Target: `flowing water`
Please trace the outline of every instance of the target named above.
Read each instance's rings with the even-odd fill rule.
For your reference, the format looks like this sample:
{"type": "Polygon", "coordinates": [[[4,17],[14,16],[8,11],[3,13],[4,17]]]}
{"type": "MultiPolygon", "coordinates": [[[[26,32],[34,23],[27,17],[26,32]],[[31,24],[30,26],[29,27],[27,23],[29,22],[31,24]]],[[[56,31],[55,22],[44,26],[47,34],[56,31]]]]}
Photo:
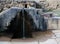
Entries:
{"type": "MultiPolygon", "coordinates": [[[[23,20],[23,37],[26,38],[24,37],[26,32],[25,33],[26,29],[25,31],[25,26],[24,22],[25,20],[24,19],[25,15],[28,15],[30,17],[27,17],[33,20],[30,20],[31,25],[32,24],[33,29],[40,30],[44,31],[44,28],[46,31],[47,26],[43,16],[42,15],[38,13],[36,9],[29,9],[23,8],[25,9],[21,8],[11,8],[7,10],[0,13],[0,32],[6,30],[7,30],[7,28],[10,24],[11,20],[12,22],[13,20],[14,19],[17,14],[18,16],[18,12],[20,12],[22,10],[23,15],[22,13],[23,17],[24,15],[23,20]],[[27,13],[27,14],[24,14],[24,9],[27,13]],[[31,22],[32,22],[33,23],[31,23],[31,22]]],[[[27,25],[27,27],[28,27],[28,26],[27,25]]]]}

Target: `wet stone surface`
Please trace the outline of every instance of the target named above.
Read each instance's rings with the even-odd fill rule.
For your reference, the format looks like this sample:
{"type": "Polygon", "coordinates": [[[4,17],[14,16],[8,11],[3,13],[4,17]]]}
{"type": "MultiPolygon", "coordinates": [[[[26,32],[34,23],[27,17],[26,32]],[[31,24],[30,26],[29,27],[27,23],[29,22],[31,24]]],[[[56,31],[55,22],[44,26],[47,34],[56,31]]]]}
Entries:
{"type": "Polygon", "coordinates": [[[33,38],[24,38],[26,39],[21,38],[15,39],[11,39],[10,37],[4,36],[0,37],[0,43],[5,44],[18,44],[16,43],[21,44],[60,44],[60,30],[48,30],[44,32],[33,32],[33,38]]]}

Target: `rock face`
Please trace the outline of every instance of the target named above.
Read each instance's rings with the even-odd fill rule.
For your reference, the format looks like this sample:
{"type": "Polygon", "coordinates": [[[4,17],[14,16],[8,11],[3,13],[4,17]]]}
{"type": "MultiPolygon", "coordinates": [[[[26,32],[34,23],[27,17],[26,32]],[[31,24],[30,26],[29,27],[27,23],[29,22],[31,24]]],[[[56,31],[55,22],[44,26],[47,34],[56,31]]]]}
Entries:
{"type": "MultiPolygon", "coordinates": [[[[60,0],[36,0],[38,1],[34,0],[23,0],[24,1],[28,2],[30,4],[28,1],[34,2],[32,1],[40,2],[38,4],[42,5],[42,8],[51,9],[55,9],[60,8],[60,0]]],[[[13,6],[22,7],[25,5],[23,4],[22,6],[22,3],[14,2],[17,1],[21,2],[22,0],[17,0],[12,1],[15,3],[13,3],[9,1],[8,3],[8,0],[6,5],[6,2],[1,2],[2,4],[0,4],[1,5],[3,4],[3,7],[2,6],[0,8],[2,8],[6,7],[9,8],[13,6]],[[9,4],[9,2],[10,2],[10,3],[9,4]]],[[[35,5],[36,5],[36,4],[35,3],[35,5]]]]}
{"type": "Polygon", "coordinates": [[[42,7],[43,6],[44,6],[48,9],[55,9],[60,8],[60,0],[40,0],[40,3],[43,3],[42,7]]]}
{"type": "Polygon", "coordinates": [[[49,5],[48,7],[50,8],[54,8],[55,9],[60,8],[60,0],[47,0],[47,1],[49,5]]]}
{"type": "Polygon", "coordinates": [[[52,8],[55,9],[57,8],[58,5],[59,7],[58,3],[59,5],[58,1],[60,0],[47,0],[48,4],[48,8],[52,8]]]}

